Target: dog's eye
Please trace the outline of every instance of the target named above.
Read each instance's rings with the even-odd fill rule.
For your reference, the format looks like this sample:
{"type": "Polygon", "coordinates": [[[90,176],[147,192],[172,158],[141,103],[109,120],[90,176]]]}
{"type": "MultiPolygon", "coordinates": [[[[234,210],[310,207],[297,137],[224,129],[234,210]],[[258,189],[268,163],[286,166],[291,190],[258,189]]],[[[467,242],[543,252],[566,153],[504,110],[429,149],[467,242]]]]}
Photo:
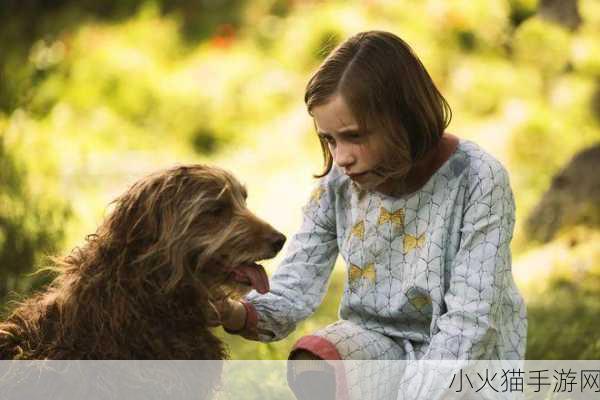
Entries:
{"type": "Polygon", "coordinates": [[[223,203],[215,203],[210,209],[210,214],[213,216],[220,217],[224,215],[227,212],[228,208],[227,204],[223,203]]]}
{"type": "Polygon", "coordinates": [[[225,211],[225,206],[223,205],[215,205],[211,210],[211,214],[217,216],[222,215],[225,211]]]}

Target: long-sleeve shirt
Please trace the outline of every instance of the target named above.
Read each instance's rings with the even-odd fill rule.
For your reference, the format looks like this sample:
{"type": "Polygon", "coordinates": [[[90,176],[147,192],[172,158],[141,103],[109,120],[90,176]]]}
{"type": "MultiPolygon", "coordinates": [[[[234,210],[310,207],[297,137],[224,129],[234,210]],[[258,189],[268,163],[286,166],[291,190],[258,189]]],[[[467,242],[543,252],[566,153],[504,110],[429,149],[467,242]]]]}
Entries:
{"type": "Polygon", "coordinates": [[[339,317],[406,343],[409,359],[522,359],[525,351],[527,324],[525,305],[512,277],[510,244],[514,227],[514,202],[507,172],[501,163],[474,143],[461,139],[456,150],[418,191],[401,197],[392,197],[380,193],[361,190],[335,166],[328,175],[320,179],[303,210],[303,223],[289,245],[286,256],[272,277],[270,293],[260,295],[253,291],[245,298],[248,319],[243,336],[263,341],[281,340],[294,329],[297,323],[311,315],[321,302],[328,286],[328,280],[338,255],[342,257],[347,267],[347,282],[339,311],[339,317]]]}

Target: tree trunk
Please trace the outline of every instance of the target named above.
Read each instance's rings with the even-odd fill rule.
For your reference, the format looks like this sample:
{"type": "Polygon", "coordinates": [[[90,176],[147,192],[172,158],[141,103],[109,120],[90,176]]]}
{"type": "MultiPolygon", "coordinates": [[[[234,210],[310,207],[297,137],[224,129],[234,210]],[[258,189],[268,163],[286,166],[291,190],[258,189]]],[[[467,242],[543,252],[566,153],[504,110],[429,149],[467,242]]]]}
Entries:
{"type": "Polygon", "coordinates": [[[582,22],[582,19],[578,9],[578,4],[577,0],[540,0],[538,8],[538,15],[544,19],[560,24],[572,31],[576,30],[582,22]]]}
{"type": "Polygon", "coordinates": [[[526,230],[530,239],[543,242],[549,242],[560,230],[577,225],[584,225],[594,229],[600,229],[600,174],[598,174],[598,165],[600,165],[600,143],[578,152],[574,157],[553,179],[550,187],[528,218],[526,222],[526,230]]]}

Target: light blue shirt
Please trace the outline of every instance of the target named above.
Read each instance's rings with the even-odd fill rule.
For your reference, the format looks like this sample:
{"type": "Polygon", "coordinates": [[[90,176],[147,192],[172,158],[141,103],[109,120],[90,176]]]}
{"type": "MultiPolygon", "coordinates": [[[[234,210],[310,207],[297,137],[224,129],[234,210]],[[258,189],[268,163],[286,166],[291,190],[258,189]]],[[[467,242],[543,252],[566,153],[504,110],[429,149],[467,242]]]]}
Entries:
{"type": "Polygon", "coordinates": [[[523,359],[525,351],[527,326],[526,307],[512,277],[510,244],[515,222],[514,201],[507,172],[500,162],[472,142],[461,139],[456,150],[417,192],[400,197],[390,197],[379,193],[360,191],[347,176],[334,167],[329,174],[320,180],[303,210],[303,224],[290,243],[285,257],[271,279],[271,291],[264,296],[252,291],[246,298],[257,310],[259,341],[281,340],[291,332],[299,321],[310,316],[323,300],[338,253],[347,265],[348,277],[339,312],[341,318],[406,343],[409,359],[523,359]]]}

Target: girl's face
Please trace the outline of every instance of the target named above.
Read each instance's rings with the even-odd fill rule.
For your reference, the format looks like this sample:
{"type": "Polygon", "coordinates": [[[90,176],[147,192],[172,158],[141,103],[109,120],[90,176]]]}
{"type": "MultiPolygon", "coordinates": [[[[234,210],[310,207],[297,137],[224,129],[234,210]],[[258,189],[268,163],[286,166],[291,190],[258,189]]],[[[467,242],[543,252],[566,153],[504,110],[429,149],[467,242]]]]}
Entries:
{"type": "Polygon", "coordinates": [[[382,185],[386,178],[376,171],[383,161],[384,150],[381,136],[375,132],[366,132],[360,131],[358,123],[352,114],[344,99],[340,95],[336,95],[325,104],[313,107],[312,113],[319,137],[327,143],[335,164],[356,184],[362,189],[375,190],[382,185]]]}

